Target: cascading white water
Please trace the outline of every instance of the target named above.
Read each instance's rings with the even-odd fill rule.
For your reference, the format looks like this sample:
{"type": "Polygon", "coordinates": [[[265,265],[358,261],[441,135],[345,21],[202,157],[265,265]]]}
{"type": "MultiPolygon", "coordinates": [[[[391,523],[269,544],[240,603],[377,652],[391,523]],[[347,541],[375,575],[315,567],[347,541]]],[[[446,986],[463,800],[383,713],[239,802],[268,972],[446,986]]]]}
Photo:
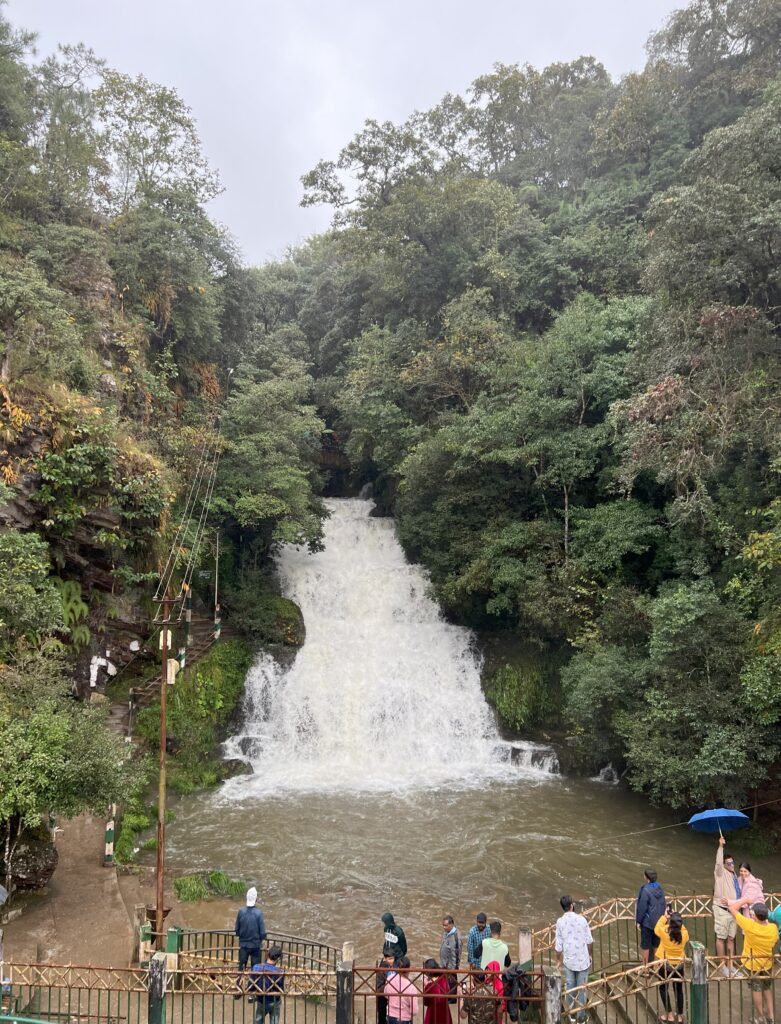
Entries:
{"type": "Polygon", "coordinates": [[[253,765],[254,776],[234,779],[225,786],[226,797],[289,790],[394,790],[454,783],[469,785],[519,775],[538,778],[557,769],[552,751],[528,743],[503,744],[480,688],[480,666],[468,630],[447,623],[427,593],[427,580],[422,568],[407,563],[390,519],[370,518],[372,502],[358,499],[329,500],[323,552],[285,546],[277,558],[283,593],[301,606],[306,626],[306,641],[291,667],[284,669],[268,654],[262,654],[247,676],[244,730],[225,744],[225,757],[243,757],[253,765]]]}

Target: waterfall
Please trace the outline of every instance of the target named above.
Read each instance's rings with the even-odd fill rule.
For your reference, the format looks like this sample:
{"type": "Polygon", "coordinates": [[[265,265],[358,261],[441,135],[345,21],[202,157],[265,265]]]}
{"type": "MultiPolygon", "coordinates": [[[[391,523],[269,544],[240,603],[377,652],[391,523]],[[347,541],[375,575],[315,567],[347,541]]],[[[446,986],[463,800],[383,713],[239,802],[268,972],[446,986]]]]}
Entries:
{"type": "Polygon", "coordinates": [[[329,518],[325,525],[324,550],[316,553],[289,545],[282,548],[276,560],[283,592],[301,607],[306,625],[306,640],[291,666],[283,669],[268,653],[261,654],[247,676],[243,730],[225,743],[225,755],[249,760],[255,775],[231,780],[223,792],[229,797],[283,790],[400,790],[449,784],[478,785],[492,778],[543,778],[558,767],[549,748],[503,743],[480,687],[480,663],[469,630],[447,623],[428,593],[428,581],[422,568],[407,563],[390,519],[371,518],[372,502],[359,499],[328,500],[329,518]]]}

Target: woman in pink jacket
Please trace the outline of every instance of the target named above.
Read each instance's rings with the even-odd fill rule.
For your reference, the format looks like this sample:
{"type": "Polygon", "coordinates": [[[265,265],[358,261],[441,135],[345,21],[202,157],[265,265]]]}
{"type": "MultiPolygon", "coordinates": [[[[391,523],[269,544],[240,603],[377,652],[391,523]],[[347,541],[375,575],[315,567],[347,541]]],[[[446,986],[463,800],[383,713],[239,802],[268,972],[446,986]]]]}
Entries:
{"type": "Polygon", "coordinates": [[[742,862],[739,866],[739,879],[741,894],[741,900],[744,905],[751,906],[756,903],[764,903],[765,899],[762,880],[757,878],[752,874],[750,864],[746,862],[742,862]]]}
{"type": "Polygon", "coordinates": [[[396,958],[395,969],[389,971],[384,989],[384,995],[388,998],[387,1015],[388,1024],[409,1024],[417,1013],[418,1005],[418,996],[416,986],[406,972],[410,969],[410,960],[405,956],[396,958]],[[403,975],[397,971],[404,971],[403,975]]]}

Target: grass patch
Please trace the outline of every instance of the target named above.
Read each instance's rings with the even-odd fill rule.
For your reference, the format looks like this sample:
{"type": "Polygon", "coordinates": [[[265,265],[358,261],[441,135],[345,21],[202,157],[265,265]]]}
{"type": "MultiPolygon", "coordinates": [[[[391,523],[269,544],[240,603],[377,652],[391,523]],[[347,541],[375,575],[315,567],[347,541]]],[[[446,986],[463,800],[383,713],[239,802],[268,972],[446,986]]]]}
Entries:
{"type": "MultiPolygon", "coordinates": [[[[168,734],[173,746],[168,765],[168,781],[172,791],[183,794],[216,785],[221,780],[220,761],[216,751],[243,692],[244,679],[252,661],[252,651],[242,639],[230,639],[215,645],[205,657],[179,674],[168,698],[168,734]]],[[[136,726],[138,735],[145,740],[153,751],[159,750],[159,702],[139,712],[136,726]]]]}
{"type": "Polygon", "coordinates": [[[213,896],[236,898],[244,896],[247,886],[243,881],[234,879],[225,873],[220,871],[200,872],[178,877],[174,882],[174,891],[177,898],[183,902],[197,902],[213,896]]]}
{"type": "Polygon", "coordinates": [[[197,902],[206,899],[209,893],[202,875],[196,874],[194,875],[187,875],[179,877],[174,880],[174,891],[177,899],[183,902],[197,902]]]}

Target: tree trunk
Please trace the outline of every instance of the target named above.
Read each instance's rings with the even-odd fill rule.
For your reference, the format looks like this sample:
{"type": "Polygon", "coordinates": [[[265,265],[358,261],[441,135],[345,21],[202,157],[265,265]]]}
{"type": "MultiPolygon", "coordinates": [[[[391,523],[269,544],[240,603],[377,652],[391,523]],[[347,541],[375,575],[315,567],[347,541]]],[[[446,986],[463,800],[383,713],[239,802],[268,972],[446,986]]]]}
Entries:
{"type": "Polygon", "coordinates": [[[568,560],[569,538],[569,499],[568,486],[564,485],[563,489],[564,497],[564,552],[565,564],[568,560]]]}

